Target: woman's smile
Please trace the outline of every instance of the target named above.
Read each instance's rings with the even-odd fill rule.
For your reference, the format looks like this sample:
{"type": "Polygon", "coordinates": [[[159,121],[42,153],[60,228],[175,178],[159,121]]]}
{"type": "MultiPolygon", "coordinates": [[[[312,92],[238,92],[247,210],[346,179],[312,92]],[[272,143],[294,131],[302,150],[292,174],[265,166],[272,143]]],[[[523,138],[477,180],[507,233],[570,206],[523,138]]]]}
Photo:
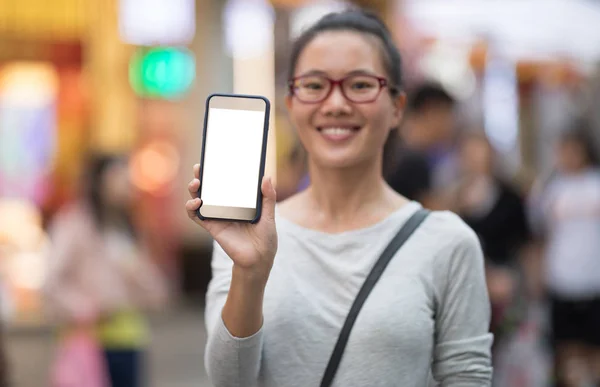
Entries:
{"type": "Polygon", "coordinates": [[[329,125],[318,126],[317,129],[323,138],[330,142],[336,143],[346,142],[354,138],[361,129],[361,126],[355,125],[331,124],[329,125]]]}

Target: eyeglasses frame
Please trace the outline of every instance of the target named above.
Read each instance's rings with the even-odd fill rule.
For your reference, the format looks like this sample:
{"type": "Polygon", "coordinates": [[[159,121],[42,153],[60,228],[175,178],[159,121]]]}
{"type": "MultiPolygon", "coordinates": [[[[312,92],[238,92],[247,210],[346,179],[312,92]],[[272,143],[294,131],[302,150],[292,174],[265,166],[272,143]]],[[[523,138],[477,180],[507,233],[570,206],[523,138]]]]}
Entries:
{"type": "Polygon", "coordinates": [[[352,74],[336,80],[323,75],[307,74],[292,78],[288,82],[289,94],[296,97],[301,102],[307,104],[316,104],[321,103],[329,98],[336,86],[339,85],[340,90],[345,99],[355,104],[372,103],[378,98],[384,88],[387,87],[393,92],[393,88],[389,86],[389,81],[385,78],[370,74],[352,74]],[[364,101],[355,101],[347,96],[342,86],[343,82],[348,79],[357,76],[363,76],[373,78],[377,80],[379,85],[379,89],[376,95],[371,99],[364,101]],[[320,77],[330,82],[331,87],[330,88],[323,98],[316,101],[306,101],[299,98],[295,90],[295,84],[297,81],[309,77],[320,77]]]}

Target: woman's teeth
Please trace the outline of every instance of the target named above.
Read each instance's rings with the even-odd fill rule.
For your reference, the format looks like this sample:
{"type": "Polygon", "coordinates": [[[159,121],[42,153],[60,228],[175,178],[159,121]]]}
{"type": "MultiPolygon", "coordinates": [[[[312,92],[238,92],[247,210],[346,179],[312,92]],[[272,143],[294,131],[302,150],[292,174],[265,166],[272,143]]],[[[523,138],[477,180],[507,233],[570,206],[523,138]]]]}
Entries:
{"type": "Polygon", "coordinates": [[[353,129],[347,128],[325,128],[321,129],[322,134],[331,135],[342,135],[351,134],[353,131],[353,129]]]}

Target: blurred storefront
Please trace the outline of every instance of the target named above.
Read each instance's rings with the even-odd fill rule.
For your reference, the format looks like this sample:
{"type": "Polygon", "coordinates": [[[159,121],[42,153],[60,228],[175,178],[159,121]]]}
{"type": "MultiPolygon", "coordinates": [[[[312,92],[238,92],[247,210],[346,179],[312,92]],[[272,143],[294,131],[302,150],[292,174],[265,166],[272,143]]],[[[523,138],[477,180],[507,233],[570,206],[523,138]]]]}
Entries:
{"type": "Polygon", "coordinates": [[[72,0],[49,3],[35,0],[20,1],[2,0],[0,4],[0,283],[2,287],[2,316],[7,319],[27,322],[39,319],[40,301],[38,291],[43,280],[44,266],[44,252],[49,241],[44,229],[45,219],[58,205],[68,199],[74,189],[80,159],[83,155],[88,115],[83,54],[84,47],[85,1],[72,0]]]}
{"type": "Polygon", "coordinates": [[[39,291],[44,278],[48,245],[47,225],[59,207],[77,196],[86,157],[95,152],[130,154],[133,182],[142,194],[135,214],[144,239],[176,286],[179,279],[177,258],[186,243],[195,251],[210,245],[207,236],[190,226],[181,205],[184,201],[192,164],[199,159],[200,132],[205,98],[210,92],[231,92],[232,62],[223,52],[220,34],[223,2],[208,0],[204,1],[66,0],[47,2],[36,0],[0,0],[0,269],[3,317],[11,325],[45,323],[39,291]]]}

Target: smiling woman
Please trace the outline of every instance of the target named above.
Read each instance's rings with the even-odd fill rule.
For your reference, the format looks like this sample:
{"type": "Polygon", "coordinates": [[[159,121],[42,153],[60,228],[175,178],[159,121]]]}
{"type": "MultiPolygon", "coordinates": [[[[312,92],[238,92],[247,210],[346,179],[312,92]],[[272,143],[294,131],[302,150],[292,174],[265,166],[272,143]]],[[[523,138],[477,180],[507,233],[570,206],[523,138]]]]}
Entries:
{"type": "Polygon", "coordinates": [[[367,157],[373,162],[373,166],[381,171],[382,165],[381,152],[391,130],[397,126],[401,117],[404,96],[398,92],[400,77],[399,65],[386,66],[388,54],[384,54],[383,42],[372,36],[356,31],[342,31],[332,30],[315,35],[309,40],[302,36],[295,47],[298,51],[292,53],[292,61],[296,57],[290,84],[290,94],[287,101],[291,119],[297,129],[299,137],[311,157],[312,164],[323,162],[335,153],[341,156],[344,151],[344,161],[338,160],[339,166],[349,163],[359,163],[367,157]],[[331,147],[330,140],[339,143],[327,152],[323,147],[331,147]],[[382,98],[379,97],[384,88],[388,92],[382,98]],[[346,58],[342,67],[340,58],[346,58]]]}
{"type": "Polygon", "coordinates": [[[263,217],[256,225],[198,220],[195,214],[203,201],[197,197],[199,166],[195,166],[189,189],[192,199],[185,205],[190,217],[212,235],[216,242],[212,266],[214,274],[207,293],[206,322],[208,330],[206,368],[214,386],[372,386],[427,386],[433,378],[447,387],[491,385],[490,349],[492,338],[488,331],[490,311],[484,276],[482,253],[476,235],[456,216],[447,212],[426,213],[420,204],[398,195],[385,183],[381,169],[385,145],[402,116],[405,97],[401,90],[400,56],[384,24],[374,15],[354,10],[326,15],[297,39],[292,49],[287,110],[307,154],[311,183],[310,187],[275,206],[275,192],[268,178],[263,181],[263,217]]]}

